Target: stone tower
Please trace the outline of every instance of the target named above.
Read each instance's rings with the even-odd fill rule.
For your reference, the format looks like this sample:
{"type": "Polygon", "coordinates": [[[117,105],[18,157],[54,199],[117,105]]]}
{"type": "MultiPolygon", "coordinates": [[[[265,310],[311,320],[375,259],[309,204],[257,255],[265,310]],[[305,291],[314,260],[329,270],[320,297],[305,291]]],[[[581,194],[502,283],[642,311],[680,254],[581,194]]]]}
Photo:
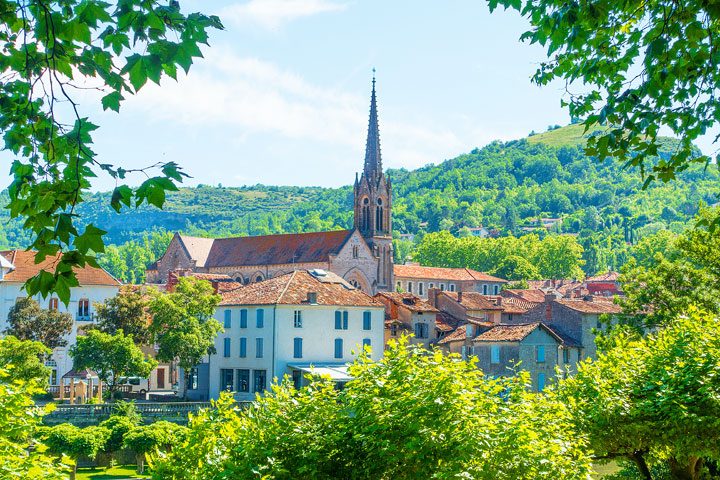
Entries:
{"type": "Polygon", "coordinates": [[[354,220],[355,228],[359,230],[372,250],[374,255],[378,259],[377,266],[377,281],[373,286],[373,291],[384,291],[393,290],[393,269],[392,224],[391,210],[392,202],[390,180],[385,177],[382,166],[375,84],[375,78],[373,74],[369,122],[363,173],[358,179],[357,173],[354,188],[354,220]]]}

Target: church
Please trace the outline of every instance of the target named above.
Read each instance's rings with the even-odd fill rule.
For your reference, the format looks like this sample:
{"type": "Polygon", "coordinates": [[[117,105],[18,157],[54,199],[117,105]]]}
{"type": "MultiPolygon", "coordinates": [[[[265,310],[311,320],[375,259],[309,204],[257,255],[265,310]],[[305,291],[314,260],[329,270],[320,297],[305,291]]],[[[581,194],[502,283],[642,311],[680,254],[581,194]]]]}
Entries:
{"type": "Polygon", "coordinates": [[[350,230],[211,239],[187,236],[176,233],[163,256],[148,268],[145,279],[149,283],[166,283],[170,272],[179,271],[226,275],[239,282],[246,284],[258,282],[297,270],[321,269],[335,273],[351,284],[369,294],[392,290],[394,283],[393,272],[392,225],[391,209],[392,201],[390,180],[385,177],[382,166],[375,82],[373,77],[365,158],[362,174],[354,180],[354,228],[350,230]]]}

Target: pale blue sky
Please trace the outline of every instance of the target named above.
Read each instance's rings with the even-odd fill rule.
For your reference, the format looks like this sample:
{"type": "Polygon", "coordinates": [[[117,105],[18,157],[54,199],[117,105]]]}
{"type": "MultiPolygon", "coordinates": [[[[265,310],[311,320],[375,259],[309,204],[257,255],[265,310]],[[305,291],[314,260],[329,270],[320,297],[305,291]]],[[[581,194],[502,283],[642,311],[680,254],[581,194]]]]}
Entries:
{"type": "MultiPolygon", "coordinates": [[[[119,115],[94,109],[89,98],[81,107],[101,128],[96,133],[96,151],[103,162],[135,167],[174,159],[193,177],[188,183],[222,184],[228,186],[256,184],[337,186],[350,183],[362,165],[372,67],[376,67],[384,166],[414,168],[430,163],[437,163],[497,139],[523,138],[531,130],[543,131],[550,124],[567,124],[569,116],[560,106],[560,86],[537,87],[529,82],[537,64],[544,59],[543,49],[517,41],[527,24],[516,12],[497,11],[491,15],[484,0],[243,0],[181,1],[184,9],[221,15],[227,30],[212,33],[210,47],[185,78],[164,81],[162,87],[150,86],[123,104],[119,115]]],[[[114,185],[107,179],[99,179],[94,187],[105,190],[114,185]]]]}

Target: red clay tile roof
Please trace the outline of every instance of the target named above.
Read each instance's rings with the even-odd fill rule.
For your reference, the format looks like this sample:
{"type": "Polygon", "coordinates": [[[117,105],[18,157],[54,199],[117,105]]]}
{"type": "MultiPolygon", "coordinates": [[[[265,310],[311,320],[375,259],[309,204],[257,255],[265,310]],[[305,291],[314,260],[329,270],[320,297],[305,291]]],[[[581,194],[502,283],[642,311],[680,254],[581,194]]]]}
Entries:
{"type": "MultiPolygon", "coordinates": [[[[29,279],[37,274],[42,270],[52,272],[54,272],[56,264],[61,259],[61,253],[54,256],[48,256],[45,260],[38,264],[35,263],[35,251],[16,250],[0,251],[2,256],[14,265],[15,269],[7,273],[4,277],[2,281],[24,283],[29,279]]],[[[75,273],[81,286],[90,285],[97,285],[120,286],[121,282],[116,279],[103,269],[87,266],[83,268],[75,268],[75,273]]]]}
{"type": "Polygon", "coordinates": [[[459,319],[445,312],[441,312],[436,316],[436,320],[435,324],[436,328],[442,332],[448,332],[456,329],[459,324],[462,323],[459,319]]]}
{"type": "Polygon", "coordinates": [[[539,322],[527,324],[497,325],[482,333],[475,338],[474,341],[479,342],[516,342],[522,340],[541,325],[539,322]]]}
{"type": "Polygon", "coordinates": [[[586,283],[590,282],[616,282],[620,275],[618,272],[610,271],[602,274],[596,276],[586,278],[586,283]]]}
{"type": "Polygon", "coordinates": [[[214,239],[210,238],[193,237],[189,236],[179,235],[178,236],[190,257],[196,261],[196,267],[205,267],[208,256],[214,243],[214,239]]]}
{"type": "Polygon", "coordinates": [[[229,291],[220,292],[223,298],[219,305],[273,305],[277,304],[290,305],[308,305],[308,293],[317,293],[317,305],[377,307],[385,307],[382,303],[359,290],[354,288],[338,276],[330,272],[326,272],[326,278],[321,281],[308,271],[299,270],[290,273],[229,291]]]}
{"type": "Polygon", "coordinates": [[[438,280],[461,281],[481,281],[507,283],[506,280],[467,268],[456,268],[430,267],[414,265],[394,265],[394,276],[401,278],[427,279],[438,280]]]}
{"type": "Polygon", "coordinates": [[[511,297],[501,297],[501,304],[503,308],[503,313],[512,314],[523,314],[539,304],[540,303],[527,301],[520,298],[509,296],[511,297]]]}
{"type": "Polygon", "coordinates": [[[467,331],[465,325],[466,324],[461,324],[451,333],[438,340],[436,344],[445,344],[457,341],[462,341],[466,340],[466,335],[467,331]]]}
{"type": "MultiPolygon", "coordinates": [[[[248,265],[263,265],[294,264],[324,262],[329,260],[330,255],[337,254],[352,234],[353,230],[340,230],[336,231],[242,237],[213,239],[203,267],[222,267],[248,265]]],[[[205,250],[199,250],[201,254],[205,250]]]]}
{"type": "Polygon", "coordinates": [[[591,301],[580,299],[573,299],[561,298],[556,300],[556,302],[580,313],[595,314],[618,314],[622,312],[622,308],[611,301],[607,299],[596,297],[591,301]]]}
{"type": "MultiPolygon", "coordinates": [[[[462,292],[462,299],[459,303],[468,310],[501,310],[504,308],[498,305],[491,297],[483,295],[477,292],[462,292]]],[[[438,293],[438,295],[445,295],[457,302],[459,297],[458,292],[443,291],[438,293]]]]}
{"type": "Polygon", "coordinates": [[[414,312],[429,312],[434,313],[439,311],[437,309],[424,300],[409,293],[385,292],[379,292],[375,297],[381,296],[391,301],[401,307],[414,312]]]}
{"type": "Polygon", "coordinates": [[[539,303],[543,303],[545,299],[545,292],[539,289],[506,289],[502,291],[502,296],[507,298],[511,298],[513,297],[521,299],[528,302],[539,303]]]}

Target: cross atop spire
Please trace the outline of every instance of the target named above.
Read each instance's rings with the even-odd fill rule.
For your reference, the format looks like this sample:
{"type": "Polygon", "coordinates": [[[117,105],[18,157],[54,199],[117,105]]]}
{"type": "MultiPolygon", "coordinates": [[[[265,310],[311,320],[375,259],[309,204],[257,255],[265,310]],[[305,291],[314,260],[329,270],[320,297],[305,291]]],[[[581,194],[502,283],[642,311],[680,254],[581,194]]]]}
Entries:
{"type": "Polygon", "coordinates": [[[375,85],[376,81],[375,76],[375,68],[373,68],[372,88],[370,110],[364,167],[364,173],[368,180],[372,179],[375,180],[382,174],[382,162],[380,146],[379,130],[376,95],[375,85]]]}

